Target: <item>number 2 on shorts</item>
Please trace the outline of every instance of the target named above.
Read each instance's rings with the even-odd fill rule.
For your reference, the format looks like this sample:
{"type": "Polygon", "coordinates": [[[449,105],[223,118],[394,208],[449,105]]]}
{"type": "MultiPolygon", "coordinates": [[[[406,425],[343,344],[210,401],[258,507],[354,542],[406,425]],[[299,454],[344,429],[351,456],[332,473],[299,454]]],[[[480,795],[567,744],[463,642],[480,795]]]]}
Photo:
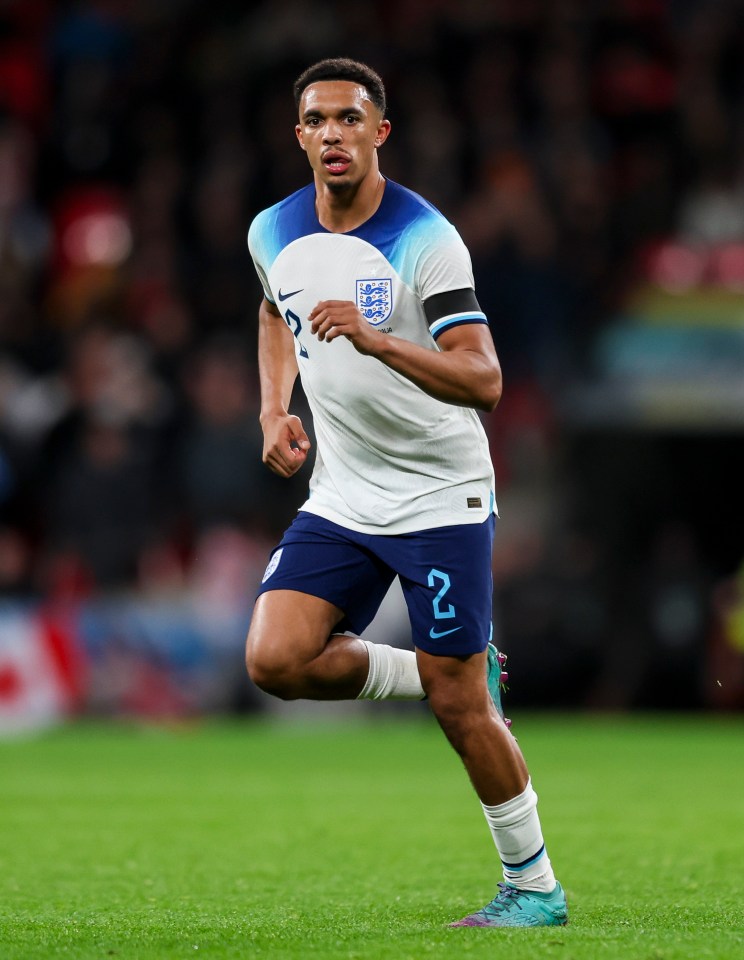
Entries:
{"type": "Polygon", "coordinates": [[[448,574],[433,568],[428,575],[428,586],[435,587],[437,582],[441,583],[441,587],[432,602],[433,604],[434,616],[437,620],[454,618],[456,614],[454,605],[448,603],[446,609],[442,609],[441,603],[445,595],[452,585],[448,574]]]}

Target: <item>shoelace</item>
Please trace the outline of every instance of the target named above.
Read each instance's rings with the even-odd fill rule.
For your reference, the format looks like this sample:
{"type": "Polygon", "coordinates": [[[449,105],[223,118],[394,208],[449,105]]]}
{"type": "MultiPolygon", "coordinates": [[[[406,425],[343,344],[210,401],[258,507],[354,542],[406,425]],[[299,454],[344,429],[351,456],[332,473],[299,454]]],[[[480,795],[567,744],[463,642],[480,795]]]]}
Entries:
{"type": "Polygon", "coordinates": [[[499,882],[497,885],[500,891],[497,896],[484,910],[490,913],[497,914],[506,911],[514,904],[520,911],[522,907],[519,901],[523,891],[505,883],[499,882]]]}

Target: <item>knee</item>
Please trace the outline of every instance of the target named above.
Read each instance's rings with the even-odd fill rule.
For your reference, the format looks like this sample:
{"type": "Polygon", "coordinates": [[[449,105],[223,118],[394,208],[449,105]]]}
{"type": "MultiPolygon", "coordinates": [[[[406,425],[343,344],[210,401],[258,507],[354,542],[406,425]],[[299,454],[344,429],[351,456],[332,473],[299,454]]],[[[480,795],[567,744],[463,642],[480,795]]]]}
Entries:
{"type": "Polygon", "coordinates": [[[249,677],[256,686],[263,691],[284,700],[296,699],[298,695],[296,692],[297,686],[295,674],[291,664],[285,657],[264,648],[259,644],[252,643],[250,636],[246,648],[246,666],[249,677]]]}

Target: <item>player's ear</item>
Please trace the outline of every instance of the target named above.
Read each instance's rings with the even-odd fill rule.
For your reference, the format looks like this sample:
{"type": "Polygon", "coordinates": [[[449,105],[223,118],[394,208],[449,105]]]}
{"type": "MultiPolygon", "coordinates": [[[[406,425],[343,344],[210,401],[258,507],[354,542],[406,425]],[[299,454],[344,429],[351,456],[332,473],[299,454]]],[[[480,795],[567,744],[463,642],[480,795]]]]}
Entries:
{"type": "Polygon", "coordinates": [[[300,124],[296,124],[295,131],[301,149],[306,150],[304,143],[302,133],[302,129],[300,124]]]}
{"type": "Polygon", "coordinates": [[[378,126],[377,133],[374,144],[377,149],[382,146],[390,133],[391,127],[390,121],[386,119],[382,119],[378,126]]]}

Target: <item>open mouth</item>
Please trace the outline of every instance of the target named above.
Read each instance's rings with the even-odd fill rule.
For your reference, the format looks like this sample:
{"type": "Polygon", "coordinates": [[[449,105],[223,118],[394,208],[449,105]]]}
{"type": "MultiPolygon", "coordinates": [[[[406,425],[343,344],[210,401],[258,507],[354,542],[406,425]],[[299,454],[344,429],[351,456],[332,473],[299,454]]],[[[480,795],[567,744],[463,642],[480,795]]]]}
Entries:
{"type": "Polygon", "coordinates": [[[345,173],[351,164],[351,158],[345,154],[334,151],[328,151],[322,156],[322,161],[326,169],[331,173],[337,175],[345,173]]]}

